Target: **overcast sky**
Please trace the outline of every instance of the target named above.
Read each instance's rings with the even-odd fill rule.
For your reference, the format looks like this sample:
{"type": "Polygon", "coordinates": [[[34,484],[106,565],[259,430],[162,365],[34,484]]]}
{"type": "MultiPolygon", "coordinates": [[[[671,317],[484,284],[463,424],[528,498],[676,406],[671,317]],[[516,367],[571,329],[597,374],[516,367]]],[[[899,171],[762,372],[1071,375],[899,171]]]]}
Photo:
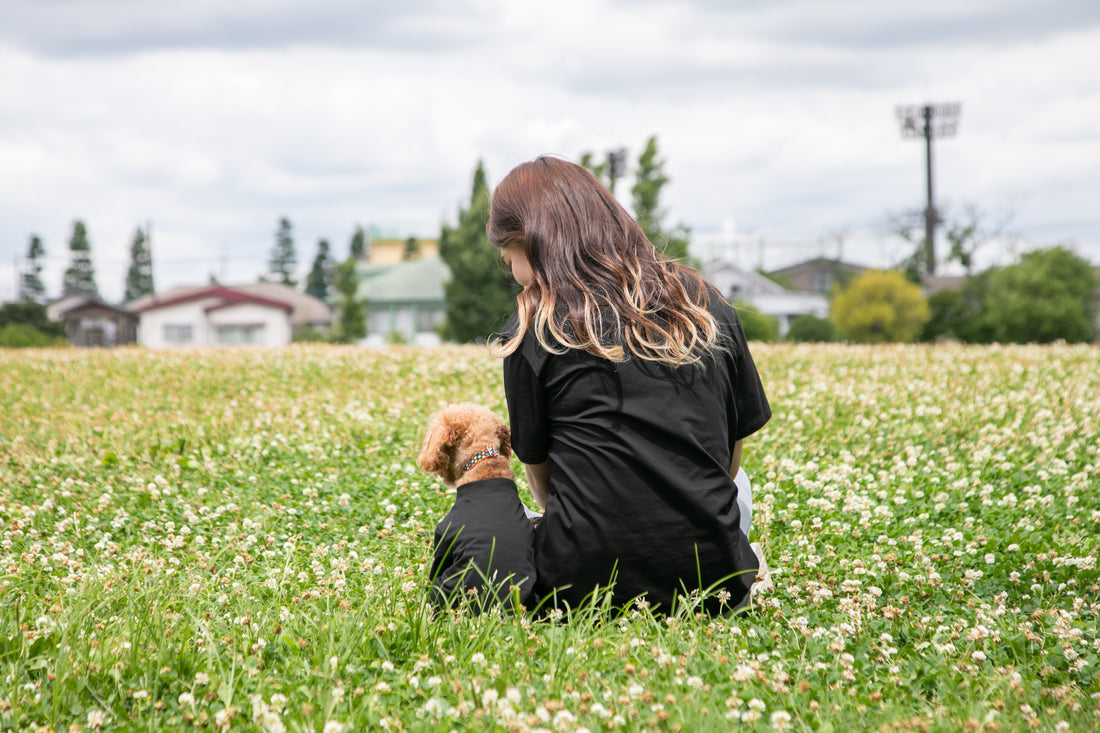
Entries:
{"type": "MultiPolygon", "coordinates": [[[[401,236],[437,238],[441,223],[454,220],[481,159],[492,186],[516,164],[547,152],[571,158],[625,146],[633,162],[649,135],[656,135],[670,180],[664,200],[670,222],[692,226],[697,257],[724,251],[750,267],[775,267],[822,254],[883,267],[907,252],[888,232],[890,215],[924,206],[924,143],[901,138],[895,108],[929,101],[962,103],[957,135],[934,146],[936,200],[949,218],[977,205],[990,225],[1006,220],[1016,250],[1064,242],[1100,265],[1100,4],[1094,0],[937,0],[906,4],[866,0],[560,0],[550,3],[497,0],[181,0],[171,3],[119,0],[0,0],[0,301],[16,297],[16,273],[32,234],[41,235],[48,253],[43,278],[51,296],[59,294],[74,219],[87,223],[100,292],[111,301],[121,298],[134,229],[152,223],[156,287],[205,283],[212,273],[225,282],[252,282],[264,271],[280,216],[291,220],[303,275],[324,237],[342,259],[356,223],[401,236]]],[[[1008,263],[1014,248],[1004,239],[986,247],[985,261],[1008,263]]],[[[629,180],[618,191],[629,205],[629,180]]]]}

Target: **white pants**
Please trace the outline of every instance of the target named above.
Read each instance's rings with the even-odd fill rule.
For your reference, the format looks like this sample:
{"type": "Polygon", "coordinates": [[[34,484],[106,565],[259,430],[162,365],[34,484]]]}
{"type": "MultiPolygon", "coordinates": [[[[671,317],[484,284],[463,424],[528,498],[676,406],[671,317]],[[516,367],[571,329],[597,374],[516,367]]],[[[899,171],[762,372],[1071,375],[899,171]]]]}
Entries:
{"type": "Polygon", "coordinates": [[[740,527],[745,536],[751,539],[750,532],[752,524],[753,507],[752,494],[752,485],[748,476],[743,467],[739,467],[739,470],[734,480],[738,490],[738,494],[737,501],[740,512],[740,527]]]}

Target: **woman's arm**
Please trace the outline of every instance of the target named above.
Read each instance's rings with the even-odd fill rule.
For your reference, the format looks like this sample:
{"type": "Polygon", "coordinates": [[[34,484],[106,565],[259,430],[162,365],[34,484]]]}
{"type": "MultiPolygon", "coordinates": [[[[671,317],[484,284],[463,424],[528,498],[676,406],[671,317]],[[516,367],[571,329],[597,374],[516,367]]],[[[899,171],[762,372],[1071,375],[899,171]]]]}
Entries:
{"type": "Polygon", "coordinates": [[[733,450],[729,473],[731,477],[736,477],[740,467],[742,455],[743,440],[740,440],[735,443],[733,450]]]}
{"type": "Polygon", "coordinates": [[[541,464],[525,464],[525,471],[528,485],[531,492],[541,508],[545,510],[549,492],[550,484],[549,480],[551,463],[549,459],[541,464]]]}

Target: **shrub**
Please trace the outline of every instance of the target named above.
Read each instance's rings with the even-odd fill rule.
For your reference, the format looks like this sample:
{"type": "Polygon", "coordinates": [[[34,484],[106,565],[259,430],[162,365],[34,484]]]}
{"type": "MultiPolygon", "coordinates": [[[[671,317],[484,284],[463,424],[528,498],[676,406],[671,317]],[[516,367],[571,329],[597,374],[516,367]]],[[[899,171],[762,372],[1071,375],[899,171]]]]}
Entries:
{"type": "Polygon", "coordinates": [[[919,287],[911,282],[899,271],[868,270],[853,281],[850,286],[835,297],[832,304],[830,316],[850,340],[859,343],[910,342],[916,340],[929,318],[928,305],[919,287]]]}
{"type": "Polygon", "coordinates": [[[762,313],[751,304],[743,301],[733,303],[737,312],[747,339],[751,341],[757,341],[774,342],[778,336],[778,323],[775,318],[762,313]]]}
{"type": "Polygon", "coordinates": [[[31,325],[24,323],[9,323],[0,328],[0,348],[13,348],[46,347],[62,345],[65,343],[64,339],[43,332],[31,325]]]}
{"type": "Polygon", "coordinates": [[[827,318],[822,318],[809,314],[798,317],[792,321],[790,328],[786,336],[787,340],[797,342],[836,342],[839,337],[835,324],[827,318]]]}

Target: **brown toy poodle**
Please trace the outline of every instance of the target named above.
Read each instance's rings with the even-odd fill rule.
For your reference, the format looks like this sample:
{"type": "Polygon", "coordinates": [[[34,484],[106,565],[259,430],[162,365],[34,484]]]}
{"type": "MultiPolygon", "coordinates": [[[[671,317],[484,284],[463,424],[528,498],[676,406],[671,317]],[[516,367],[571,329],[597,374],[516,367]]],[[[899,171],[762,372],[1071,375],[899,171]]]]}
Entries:
{"type": "Polygon", "coordinates": [[[431,600],[438,608],[457,604],[468,595],[479,604],[494,600],[510,608],[530,605],[535,577],[533,525],[519,497],[510,462],[510,430],[497,415],[485,407],[470,403],[458,403],[446,407],[432,418],[416,463],[424,470],[441,478],[446,485],[456,489],[456,500],[450,512],[437,526],[433,544],[431,600]]]}

